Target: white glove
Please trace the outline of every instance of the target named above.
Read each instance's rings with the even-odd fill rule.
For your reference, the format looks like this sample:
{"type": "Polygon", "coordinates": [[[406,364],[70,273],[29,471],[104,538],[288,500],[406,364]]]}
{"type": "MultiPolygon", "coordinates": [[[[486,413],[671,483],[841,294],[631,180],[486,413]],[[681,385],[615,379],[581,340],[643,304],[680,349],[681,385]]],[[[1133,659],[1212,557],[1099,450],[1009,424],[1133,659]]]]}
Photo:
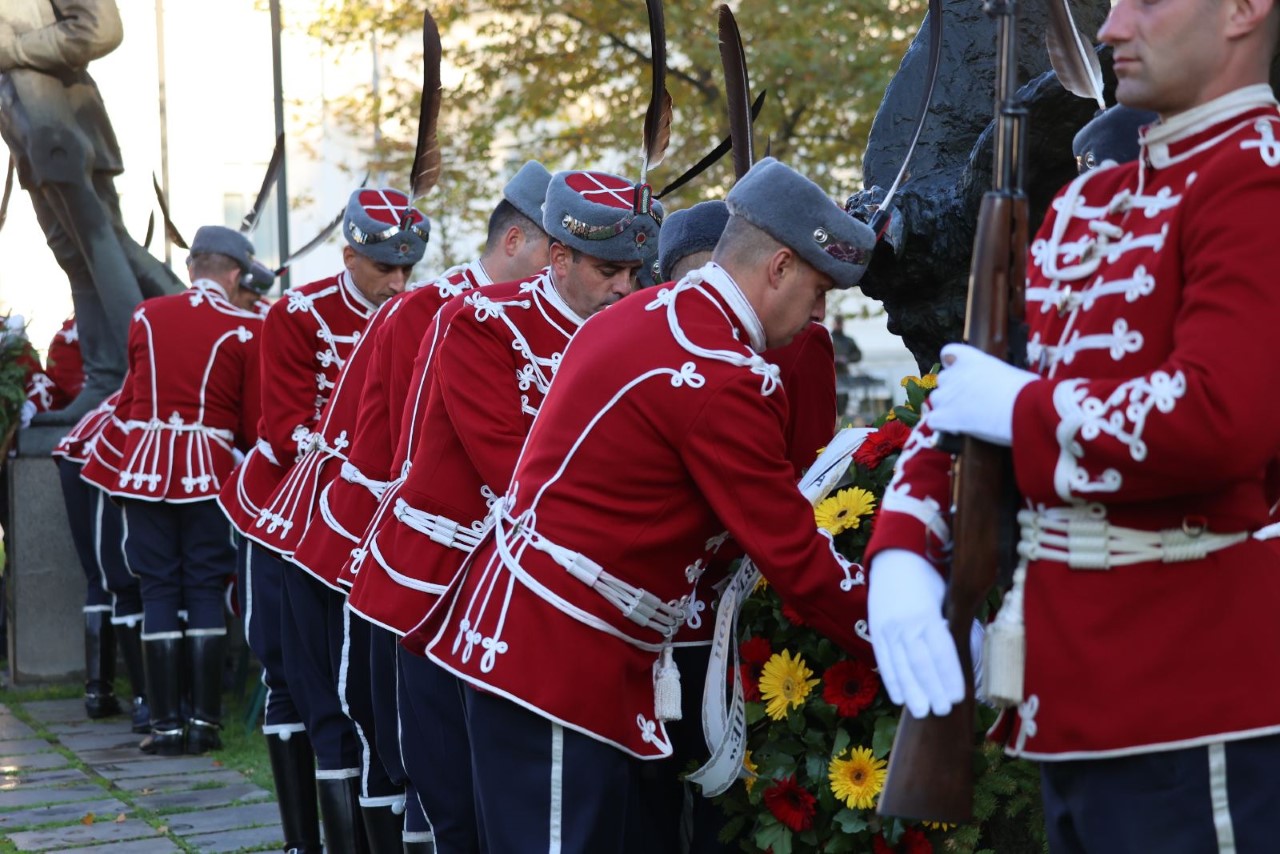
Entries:
{"type": "Polygon", "coordinates": [[[35,414],[37,413],[37,408],[34,402],[30,400],[25,400],[21,407],[19,417],[19,429],[25,429],[29,427],[35,414]]]}
{"type": "Polygon", "coordinates": [[[1013,409],[1017,396],[1027,384],[1038,378],[1036,374],[1013,366],[968,345],[951,343],[941,350],[943,369],[937,378],[937,389],[929,396],[928,424],[936,431],[968,435],[997,445],[1010,446],[1012,437],[1013,409]]]}
{"type": "Polygon", "coordinates": [[[246,456],[245,453],[238,448],[233,447],[232,450],[234,466],[239,466],[244,460],[246,456]]]}
{"type": "Polygon", "coordinates": [[[964,698],[965,684],[958,654],[942,612],[945,582],[929,562],[915,553],[902,549],[889,549],[876,555],[871,562],[868,615],[871,638],[881,678],[892,701],[906,706],[915,717],[923,717],[931,713],[943,715],[964,698]]]}

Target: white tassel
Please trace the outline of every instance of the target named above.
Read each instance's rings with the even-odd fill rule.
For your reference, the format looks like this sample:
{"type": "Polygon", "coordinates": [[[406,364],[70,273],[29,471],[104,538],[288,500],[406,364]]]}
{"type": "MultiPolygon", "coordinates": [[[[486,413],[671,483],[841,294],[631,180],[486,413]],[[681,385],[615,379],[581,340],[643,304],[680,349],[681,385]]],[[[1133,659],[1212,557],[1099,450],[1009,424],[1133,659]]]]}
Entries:
{"type": "Polygon", "coordinates": [[[672,654],[672,648],[668,645],[662,648],[660,658],[655,664],[654,692],[655,700],[655,717],[661,721],[677,721],[682,719],[682,703],[680,674],[672,654]]]}
{"type": "Polygon", "coordinates": [[[1015,570],[1012,585],[995,620],[986,632],[984,658],[984,685],[981,693],[989,703],[997,707],[1017,706],[1024,698],[1026,643],[1023,604],[1023,594],[1026,575],[1026,564],[1023,560],[1015,570]]]}

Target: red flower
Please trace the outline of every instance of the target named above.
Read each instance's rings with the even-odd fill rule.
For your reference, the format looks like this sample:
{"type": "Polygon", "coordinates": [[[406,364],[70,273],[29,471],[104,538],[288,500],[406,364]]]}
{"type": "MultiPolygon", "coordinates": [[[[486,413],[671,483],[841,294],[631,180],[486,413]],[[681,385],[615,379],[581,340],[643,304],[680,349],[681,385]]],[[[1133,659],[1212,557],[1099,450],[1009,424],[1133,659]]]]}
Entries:
{"type": "Polygon", "coordinates": [[[900,842],[900,848],[904,854],[932,854],[933,850],[932,845],[922,830],[918,828],[913,827],[906,830],[900,842]]]}
{"type": "Polygon", "coordinates": [[[801,832],[811,828],[815,814],[816,798],[796,782],[796,776],[792,775],[775,781],[763,794],[763,799],[770,812],[783,824],[795,832],[801,832]]]}
{"type": "MultiPolygon", "coordinates": [[[[766,638],[756,636],[742,642],[739,647],[740,662],[738,669],[743,686],[745,701],[761,701],[758,682],[764,665],[773,655],[771,644],[766,638]]],[[[732,685],[732,672],[727,677],[732,685]]]]}
{"type": "Polygon", "coordinates": [[[874,471],[889,455],[898,452],[903,447],[911,429],[896,418],[887,422],[875,432],[869,435],[853,456],[854,462],[874,471]]]}
{"type": "Polygon", "coordinates": [[[774,654],[770,643],[767,638],[756,636],[742,642],[739,647],[739,656],[742,661],[761,668],[774,654]]]}
{"type": "Polygon", "coordinates": [[[879,679],[870,668],[861,661],[850,659],[835,664],[828,668],[823,675],[823,697],[825,701],[836,707],[838,714],[849,719],[855,717],[868,707],[879,693],[879,679]]]}
{"type": "Polygon", "coordinates": [[[800,627],[808,625],[807,621],[794,609],[789,605],[784,603],[781,607],[781,613],[792,625],[800,627]]]}
{"type": "Polygon", "coordinates": [[[873,838],[872,854],[932,854],[933,848],[923,831],[913,826],[905,831],[897,846],[890,846],[881,834],[876,834],[873,838]]]}
{"type": "MultiPolygon", "coordinates": [[[[743,688],[744,700],[750,702],[761,702],[759,687],[759,669],[747,664],[739,664],[738,668],[743,688]]],[[[728,678],[732,679],[731,673],[728,678]]]]}

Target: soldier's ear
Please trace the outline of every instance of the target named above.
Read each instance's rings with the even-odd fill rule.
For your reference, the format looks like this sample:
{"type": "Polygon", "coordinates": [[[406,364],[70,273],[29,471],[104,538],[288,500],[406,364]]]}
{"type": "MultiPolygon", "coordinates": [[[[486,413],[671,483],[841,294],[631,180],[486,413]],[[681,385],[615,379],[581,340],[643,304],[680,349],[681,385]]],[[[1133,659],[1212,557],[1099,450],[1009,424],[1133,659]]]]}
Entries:
{"type": "Polygon", "coordinates": [[[1276,0],[1227,0],[1228,12],[1226,35],[1228,39],[1237,39],[1252,36],[1263,40],[1267,51],[1266,57],[1268,60],[1275,54],[1277,22],[1275,13],[1276,0]]]}

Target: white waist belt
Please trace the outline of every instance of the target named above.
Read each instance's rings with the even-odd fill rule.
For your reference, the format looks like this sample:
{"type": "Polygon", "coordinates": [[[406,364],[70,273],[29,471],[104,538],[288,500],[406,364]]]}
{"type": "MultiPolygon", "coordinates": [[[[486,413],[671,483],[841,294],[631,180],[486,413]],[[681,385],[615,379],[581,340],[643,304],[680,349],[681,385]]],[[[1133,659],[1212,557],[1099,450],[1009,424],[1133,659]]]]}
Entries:
{"type": "Polygon", "coordinates": [[[471,527],[464,527],[459,523],[442,516],[418,510],[412,507],[403,499],[397,499],[393,512],[396,518],[412,529],[447,547],[455,548],[465,552],[470,552],[478,545],[483,535],[483,527],[477,522],[471,527]]]}
{"type": "Polygon", "coordinates": [[[265,439],[259,438],[255,445],[255,450],[262,455],[273,465],[279,467],[280,464],[269,442],[265,439]]]}
{"type": "Polygon", "coordinates": [[[379,481],[370,479],[364,476],[360,470],[349,462],[344,460],[341,470],[342,479],[348,482],[365,487],[376,499],[381,500],[391,481],[379,481]]]}
{"type": "Polygon", "coordinates": [[[152,419],[147,421],[137,420],[130,420],[124,423],[124,430],[129,431],[136,429],[155,431],[162,430],[180,433],[197,433],[229,442],[233,442],[235,438],[234,432],[227,429],[213,428],[198,422],[191,423],[166,421],[158,419],[152,419]]]}
{"type": "Polygon", "coordinates": [[[645,589],[634,586],[608,573],[596,562],[582,554],[554,543],[539,534],[528,524],[519,524],[505,512],[502,500],[494,505],[493,515],[498,521],[495,532],[504,552],[509,552],[510,546],[507,538],[522,538],[532,547],[548,555],[572,576],[597,593],[616,608],[628,619],[642,627],[653,629],[669,639],[674,636],[686,618],[686,603],[682,601],[671,603],[665,602],[645,589]],[[505,528],[509,525],[514,528],[510,535],[505,528]]]}
{"type": "Polygon", "coordinates": [[[1047,560],[1065,563],[1073,569],[1101,569],[1151,562],[1173,563],[1201,559],[1212,553],[1240,543],[1249,538],[1249,533],[1218,534],[1209,532],[1186,525],[1182,528],[1151,531],[1116,526],[1107,521],[1105,507],[1096,504],[1082,507],[1065,507],[1042,510],[1020,510],[1017,516],[1021,531],[1018,553],[1025,560],[1047,560]]]}

